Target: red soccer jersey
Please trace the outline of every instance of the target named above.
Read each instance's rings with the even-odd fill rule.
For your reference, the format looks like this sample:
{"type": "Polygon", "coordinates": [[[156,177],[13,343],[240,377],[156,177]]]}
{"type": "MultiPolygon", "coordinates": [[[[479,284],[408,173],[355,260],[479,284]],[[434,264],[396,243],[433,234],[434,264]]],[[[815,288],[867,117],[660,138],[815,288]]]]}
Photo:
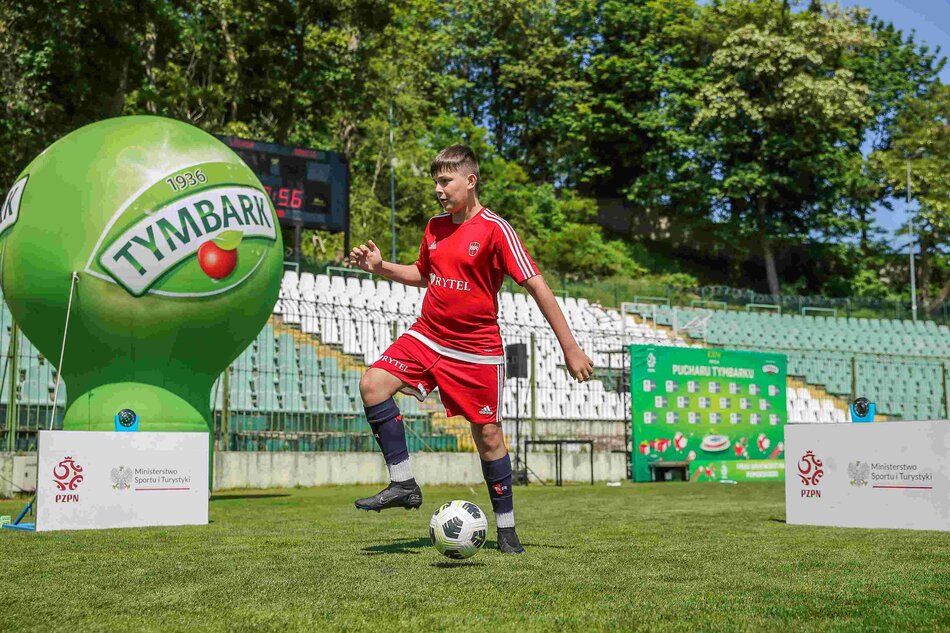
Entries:
{"type": "Polygon", "coordinates": [[[507,273],[519,284],[540,273],[511,225],[499,216],[484,208],[478,214],[462,224],[453,224],[451,214],[445,213],[431,218],[427,225],[416,266],[429,281],[420,316],[408,333],[439,353],[456,359],[485,364],[502,364],[504,358],[498,321],[498,294],[507,273]]]}

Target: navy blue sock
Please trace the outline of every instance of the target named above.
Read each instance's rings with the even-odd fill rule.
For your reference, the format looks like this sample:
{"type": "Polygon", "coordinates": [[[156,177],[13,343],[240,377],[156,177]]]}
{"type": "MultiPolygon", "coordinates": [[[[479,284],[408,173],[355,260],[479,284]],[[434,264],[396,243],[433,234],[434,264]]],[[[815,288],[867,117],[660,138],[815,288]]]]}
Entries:
{"type": "Polygon", "coordinates": [[[490,461],[481,461],[482,470],[487,486],[493,509],[497,519],[499,514],[511,518],[512,526],[500,525],[498,527],[513,527],[513,503],[512,480],[512,469],[510,456],[507,454],[501,458],[490,461]]]}
{"type": "MultiPolygon", "coordinates": [[[[408,468],[409,455],[402,417],[393,398],[390,398],[381,403],[364,408],[369,423],[372,429],[374,437],[382,452],[388,466],[392,467],[405,462],[408,468]]],[[[409,476],[399,478],[399,480],[410,479],[412,475],[410,470],[409,476]]],[[[390,468],[391,475],[394,469],[390,468]]]]}

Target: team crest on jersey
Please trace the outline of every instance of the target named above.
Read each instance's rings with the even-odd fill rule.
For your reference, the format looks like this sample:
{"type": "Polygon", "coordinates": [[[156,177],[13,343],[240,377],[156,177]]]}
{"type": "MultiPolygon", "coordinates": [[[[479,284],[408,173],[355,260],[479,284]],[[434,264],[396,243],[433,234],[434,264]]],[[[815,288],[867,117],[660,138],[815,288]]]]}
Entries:
{"type": "Polygon", "coordinates": [[[474,241],[469,244],[468,252],[469,256],[474,257],[477,253],[480,247],[479,242],[474,241]]]}

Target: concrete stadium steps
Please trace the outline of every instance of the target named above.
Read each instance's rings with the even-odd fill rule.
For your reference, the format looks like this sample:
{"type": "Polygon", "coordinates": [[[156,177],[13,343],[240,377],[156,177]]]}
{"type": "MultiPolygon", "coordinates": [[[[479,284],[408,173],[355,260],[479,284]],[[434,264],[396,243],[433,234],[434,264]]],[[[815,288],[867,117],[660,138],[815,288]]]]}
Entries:
{"type": "Polygon", "coordinates": [[[341,370],[354,370],[365,371],[367,366],[351,355],[345,354],[336,346],[325,344],[311,334],[305,333],[298,327],[287,324],[278,316],[272,315],[268,321],[274,328],[275,334],[288,334],[293,336],[298,346],[312,346],[317,352],[319,357],[331,357],[336,359],[341,370]]]}
{"type": "MultiPolygon", "coordinates": [[[[618,390],[626,361],[623,351],[628,343],[687,346],[706,346],[703,342],[677,335],[669,325],[670,315],[659,310],[656,324],[646,319],[654,310],[643,310],[639,321],[632,315],[594,305],[582,298],[558,298],[558,302],[579,342],[590,354],[599,370],[598,380],[578,384],[570,378],[563,364],[559,347],[536,305],[525,294],[502,292],[499,296],[499,320],[505,344],[525,342],[533,352],[532,362],[536,375],[535,405],[532,412],[529,379],[509,379],[502,413],[509,421],[517,415],[526,420],[534,416],[536,423],[546,427],[545,436],[577,437],[583,434],[602,444],[614,444],[621,435],[629,410],[629,394],[618,390]],[[595,432],[583,428],[590,420],[609,421],[595,432]]],[[[305,311],[320,312],[319,307],[303,305],[305,296],[316,298],[315,287],[325,304],[334,306],[332,314],[324,315],[320,330],[312,334],[316,345],[327,347],[362,368],[361,359],[380,352],[410,325],[424,297],[425,289],[409,288],[383,281],[331,278],[321,275],[286,276],[284,283],[284,313],[280,318],[285,328],[300,328],[295,315],[305,311]],[[359,319],[379,319],[392,322],[394,327],[384,329],[383,338],[360,324],[359,319]],[[329,343],[322,339],[322,331],[332,335],[329,343]]],[[[828,423],[847,420],[847,402],[817,384],[798,384],[792,380],[788,392],[788,405],[792,422],[828,423]]],[[[464,429],[459,438],[468,436],[467,426],[457,426],[464,429]]],[[[684,320],[696,315],[687,312],[684,320]]]]}
{"type": "MultiPolygon", "coordinates": [[[[409,328],[419,312],[426,290],[382,281],[285,274],[279,304],[257,338],[239,356],[230,369],[231,429],[240,450],[352,450],[353,446],[375,451],[364,417],[358,387],[360,376],[393,340],[409,328]]],[[[534,431],[539,437],[592,439],[599,450],[622,449],[624,428],[629,412],[629,393],[620,389],[628,360],[623,351],[628,343],[685,346],[708,346],[703,340],[675,334],[668,323],[672,314],[658,313],[657,323],[652,323],[652,306],[639,317],[588,303],[584,298],[557,298],[579,342],[592,357],[598,369],[596,379],[579,385],[569,377],[557,342],[535,304],[526,294],[502,292],[499,296],[500,325],[505,343],[528,343],[536,378],[534,411],[531,406],[529,379],[509,379],[503,405],[507,431],[512,434],[516,412],[526,426],[534,413],[534,431]]],[[[842,380],[845,352],[810,349],[790,358],[790,372],[801,371],[802,378],[788,378],[788,419],[795,422],[846,422],[850,379],[842,380]]],[[[434,450],[476,450],[465,418],[446,418],[437,392],[421,404],[412,397],[396,396],[416,443],[434,450]]],[[[943,392],[933,365],[906,363],[901,366],[914,387],[905,389],[882,364],[869,363],[858,384],[859,391],[876,397],[885,413],[900,409],[913,397],[940,400],[943,392]]],[[[48,409],[52,402],[56,373],[48,359],[43,359],[21,332],[18,372],[14,379],[20,404],[37,413],[48,409]]],[[[878,322],[872,328],[878,340],[919,348],[921,337],[938,338],[934,354],[946,348],[947,328],[878,322]]],[[[757,327],[746,348],[755,348],[777,336],[767,326],[779,324],[785,327],[786,320],[754,314],[757,327]]],[[[5,304],[0,311],[0,351],[9,349],[11,316],[5,304]]],[[[219,412],[224,401],[220,380],[211,394],[211,405],[219,412]]],[[[838,324],[806,319],[807,325],[841,332],[838,324]]],[[[815,341],[853,341],[845,334],[815,336],[815,341]]],[[[60,385],[58,404],[66,404],[66,386],[60,385]]],[[[798,325],[796,340],[811,340],[798,325]]],[[[7,387],[0,388],[0,403],[7,404],[7,387]]],[[[730,326],[726,333],[741,333],[741,327],[730,326]]],[[[742,315],[728,317],[741,323],[742,315]]]]}
{"type": "MultiPolygon", "coordinates": [[[[275,315],[271,317],[258,336],[238,358],[231,376],[231,429],[237,436],[235,450],[375,450],[375,442],[369,433],[359,394],[359,379],[367,368],[361,357],[344,353],[339,344],[330,344],[275,315]]],[[[431,412],[423,409],[415,398],[397,394],[396,399],[403,414],[407,430],[407,440],[412,450],[459,450],[456,436],[433,429],[431,412]]],[[[213,399],[219,408],[223,405],[220,389],[216,384],[218,397],[213,399]]]]}
{"type": "MultiPolygon", "coordinates": [[[[432,421],[433,429],[446,435],[450,435],[456,439],[458,450],[469,452],[476,452],[477,449],[471,434],[470,424],[464,417],[460,416],[447,417],[444,411],[432,414],[432,421]]],[[[506,443],[508,442],[508,438],[506,434],[506,443]]]]}
{"type": "MultiPolygon", "coordinates": [[[[848,400],[828,392],[824,385],[810,384],[799,378],[789,375],[786,381],[787,420],[791,423],[841,423],[850,422],[848,400]]],[[[670,324],[656,324],[657,329],[666,330],[671,338],[675,336],[670,324]]],[[[700,340],[694,340],[692,346],[696,347],[717,348],[700,340]]]]}

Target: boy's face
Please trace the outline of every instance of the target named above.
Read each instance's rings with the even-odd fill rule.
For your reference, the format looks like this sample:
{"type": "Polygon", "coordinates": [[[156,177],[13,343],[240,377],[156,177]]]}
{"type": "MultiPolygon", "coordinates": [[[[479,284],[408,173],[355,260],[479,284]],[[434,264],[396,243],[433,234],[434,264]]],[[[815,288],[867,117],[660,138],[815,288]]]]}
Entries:
{"type": "Polygon", "coordinates": [[[470,192],[474,190],[478,178],[473,174],[464,174],[460,172],[441,172],[434,178],[436,198],[446,212],[455,213],[464,209],[470,192]]]}

